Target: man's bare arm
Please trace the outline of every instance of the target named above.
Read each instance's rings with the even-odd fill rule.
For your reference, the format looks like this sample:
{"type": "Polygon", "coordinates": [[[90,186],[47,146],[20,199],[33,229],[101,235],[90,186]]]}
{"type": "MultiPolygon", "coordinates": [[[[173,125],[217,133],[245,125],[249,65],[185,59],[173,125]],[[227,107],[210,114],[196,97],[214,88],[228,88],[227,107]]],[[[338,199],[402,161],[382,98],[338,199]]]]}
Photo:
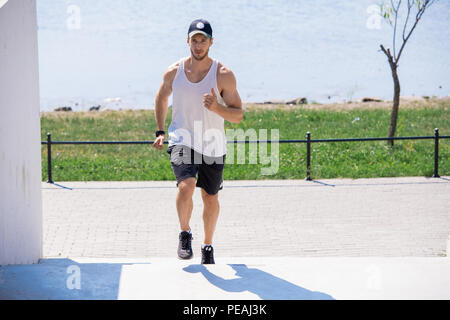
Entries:
{"type": "MultiPolygon", "coordinates": [[[[174,77],[176,73],[176,66],[171,66],[164,72],[163,80],[158,91],[156,95],[155,102],[155,117],[157,126],[156,130],[165,130],[165,122],[167,114],[168,108],[168,100],[172,92],[172,84],[174,77]]],[[[162,150],[163,142],[164,144],[165,135],[161,135],[157,137],[153,145],[156,149],[162,150]]]]}
{"type": "Polygon", "coordinates": [[[221,83],[223,88],[222,93],[222,97],[226,105],[225,106],[217,102],[217,98],[213,90],[211,91],[211,95],[205,95],[204,100],[205,107],[214,112],[215,112],[226,120],[230,122],[236,123],[240,123],[243,119],[243,115],[242,104],[241,99],[237,90],[236,81],[235,77],[231,70],[227,69],[228,70],[221,75],[221,83]]]}
{"type": "Polygon", "coordinates": [[[171,73],[172,70],[170,68],[165,71],[162,82],[158,91],[156,95],[155,102],[155,115],[157,127],[157,130],[165,130],[165,122],[167,114],[168,106],[168,100],[172,92],[172,81],[173,81],[171,73]]]}

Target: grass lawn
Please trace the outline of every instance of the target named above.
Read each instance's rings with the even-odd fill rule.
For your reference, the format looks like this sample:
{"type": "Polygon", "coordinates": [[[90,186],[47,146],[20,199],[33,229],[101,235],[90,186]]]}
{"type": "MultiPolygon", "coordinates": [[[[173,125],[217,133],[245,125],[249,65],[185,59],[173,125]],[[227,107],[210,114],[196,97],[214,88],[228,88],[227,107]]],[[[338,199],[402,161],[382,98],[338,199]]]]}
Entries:
{"type": "MultiPolygon", "coordinates": [[[[434,140],[396,140],[393,149],[385,141],[312,143],[311,175],[313,179],[410,176],[429,176],[433,175],[434,155],[434,140]]],[[[225,121],[226,129],[254,129],[258,133],[260,129],[267,129],[269,140],[272,128],[278,130],[280,139],[304,139],[308,130],[313,139],[372,137],[386,137],[389,124],[390,108],[364,107],[348,108],[344,105],[334,109],[321,106],[302,105],[294,107],[256,108],[245,108],[244,121],[237,125],[225,121]]],[[[157,150],[148,144],[134,145],[52,145],[53,181],[122,181],[145,180],[174,180],[166,144],[163,152],[157,150]]],[[[47,141],[46,133],[51,132],[53,141],[153,141],[156,127],[153,110],[124,110],[120,111],[86,112],[41,112],[41,141],[47,141]]],[[[257,164],[250,164],[249,144],[228,144],[228,155],[224,173],[224,180],[267,179],[304,179],[306,175],[306,143],[278,144],[278,167],[272,161],[273,174],[263,175],[261,169],[271,167],[270,163],[262,165],[258,158],[257,164]],[[237,163],[237,148],[246,148],[245,163],[237,163]],[[232,147],[236,157],[231,158],[232,147]]],[[[441,135],[450,135],[450,98],[426,102],[421,106],[400,108],[396,136],[434,136],[434,128],[438,127],[441,135]]],[[[440,144],[439,175],[450,175],[450,139],[441,139],[440,144]]],[[[42,144],[42,180],[47,182],[47,146],[42,144]]],[[[171,112],[169,108],[166,131],[171,119],[171,112]]],[[[269,155],[274,146],[268,145],[269,155]]]]}

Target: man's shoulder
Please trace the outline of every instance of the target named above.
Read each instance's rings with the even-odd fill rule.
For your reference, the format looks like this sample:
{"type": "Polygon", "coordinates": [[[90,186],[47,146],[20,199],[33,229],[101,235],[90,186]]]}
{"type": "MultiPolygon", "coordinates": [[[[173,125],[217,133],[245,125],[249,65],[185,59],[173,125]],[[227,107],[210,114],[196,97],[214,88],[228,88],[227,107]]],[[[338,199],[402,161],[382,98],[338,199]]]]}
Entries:
{"type": "Polygon", "coordinates": [[[218,75],[221,76],[225,76],[225,77],[229,76],[233,74],[232,70],[221,62],[219,60],[218,62],[218,75]]]}
{"type": "Polygon", "coordinates": [[[230,82],[234,82],[235,80],[235,76],[231,69],[219,61],[218,64],[218,71],[217,76],[218,80],[221,84],[225,84],[230,82]]]}
{"type": "Polygon", "coordinates": [[[181,63],[181,60],[180,60],[176,62],[167,67],[164,73],[164,78],[168,80],[173,80],[181,63]]]}
{"type": "Polygon", "coordinates": [[[170,71],[177,70],[181,63],[181,61],[185,61],[182,59],[180,60],[179,60],[175,62],[169,66],[168,66],[167,70],[170,71]]]}

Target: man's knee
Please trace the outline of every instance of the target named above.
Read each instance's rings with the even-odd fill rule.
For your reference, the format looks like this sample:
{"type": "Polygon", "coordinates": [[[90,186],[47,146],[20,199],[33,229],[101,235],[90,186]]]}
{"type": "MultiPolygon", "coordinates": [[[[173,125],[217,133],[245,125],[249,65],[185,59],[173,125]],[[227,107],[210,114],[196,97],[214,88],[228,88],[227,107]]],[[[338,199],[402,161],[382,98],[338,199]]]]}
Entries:
{"type": "Polygon", "coordinates": [[[185,179],[178,183],[178,188],[180,193],[184,195],[190,195],[194,192],[196,184],[196,179],[192,177],[190,178],[185,179]]]}
{"type": "Polygon", "coordinates": [[[206,205],[210,204],[214,204],[218,203],[218,193],[212,194],[214,195],[207,193],[202,187],[202,197],[203,201],[206,205]]]}

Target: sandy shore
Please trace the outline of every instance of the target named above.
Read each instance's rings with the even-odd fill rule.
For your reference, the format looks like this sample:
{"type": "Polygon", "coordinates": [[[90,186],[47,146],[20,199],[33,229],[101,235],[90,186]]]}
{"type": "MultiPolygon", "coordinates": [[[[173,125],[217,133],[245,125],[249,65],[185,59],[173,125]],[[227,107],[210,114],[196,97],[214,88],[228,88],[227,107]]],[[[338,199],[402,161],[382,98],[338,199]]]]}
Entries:
{"type": "MultiPolygon", "coordinates": [[[[282,109],[286,110],[299,109],[312,109],[335,110],[349,110],[362,108],[365,109],[392,109],[392,101],[372,102],[365,102],[351,101],[353,102],[342,103],[320,104],[300,104],[296,105],[288,104],[274,104],[252,103],[244,103],[242,107],[246,110],[259,110],[282,109]]],[[[435,108],[442,107],[445,103],[447,106],[450,102],[450,96],[443,98],[434,98],[426,99],[419,97],[405,97],[400,100],[400,108],[421,108],[426,107],[435,108]]]]}
{"type": "MultiPolygon", "coordinates": [[[[392,101],[373,102],[369,102],[351,101],[353,102],[341,103],[320,104],[316,103],[301,104],[271,103],[253,103],[251,102],[243,103],[243,109],[248,111],[257,110],[267,110],[278,109],[285,110],[304,109],[327,110],[341,110],[364,109],[392,109],[392,101]]],[[[450,96],[442,98],[434,98],[426,99],[419,97],[405,97],[401,99],[400,107],[401,109],[410,108],[421,108],[425,107],[434,108],[440,108],[450,106],[450,96]]],[[[83,111],[75,110],[67,112],[68,111],[40,111],[41,116],[46,115],[61,115],[70,114],[74,112],[92,115],[96,114],[100,115],[106,112],[143,112],[152,111],[155,109],[129,109],[123,108],[119,110],[104,108],[99,111],[83,111]]]]}

